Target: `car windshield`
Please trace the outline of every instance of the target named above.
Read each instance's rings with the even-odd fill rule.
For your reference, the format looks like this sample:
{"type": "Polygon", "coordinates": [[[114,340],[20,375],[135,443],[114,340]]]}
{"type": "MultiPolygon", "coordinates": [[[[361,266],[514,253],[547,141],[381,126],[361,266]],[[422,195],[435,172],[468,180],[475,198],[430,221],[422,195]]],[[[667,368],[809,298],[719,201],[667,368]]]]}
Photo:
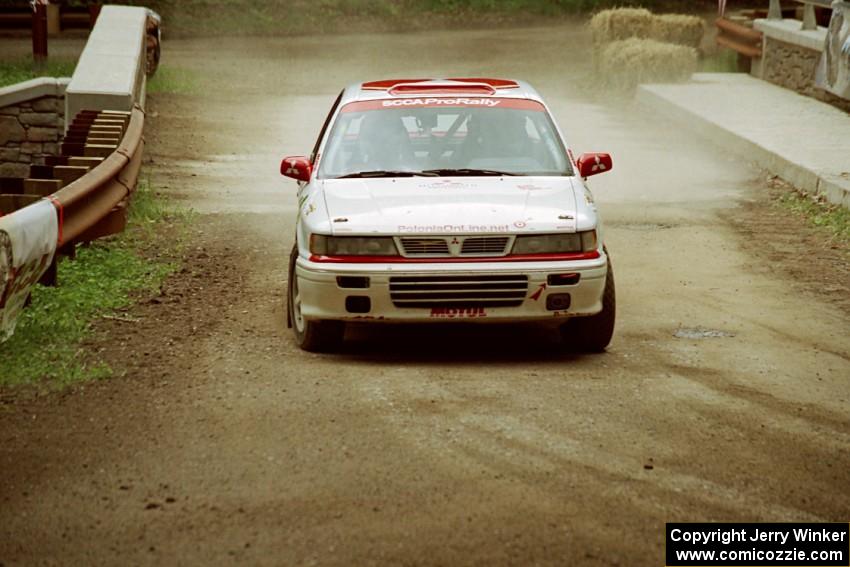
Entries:
{"type": "Polygon", "coordinates": [[[343,107],[330,133],[319,161],[318,175],[322,178],[361,177],[386,177],[418,175],[448,176],[453,175],[519,175],[564,176],[573,175],[572,167],[552,121],[541,103],[522,99],[469,98],[407,98],[356,102],[343,107]]]}

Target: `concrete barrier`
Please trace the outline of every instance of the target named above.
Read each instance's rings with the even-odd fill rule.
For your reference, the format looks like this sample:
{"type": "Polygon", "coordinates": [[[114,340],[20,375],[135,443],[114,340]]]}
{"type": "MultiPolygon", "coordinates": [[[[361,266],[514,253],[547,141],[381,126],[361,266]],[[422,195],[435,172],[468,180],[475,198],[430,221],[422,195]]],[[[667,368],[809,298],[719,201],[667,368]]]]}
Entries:
{"type": "Polygon", "coordinates": [[[131,111],[136,103],[143,107],[146,77],[147,21],[148,13],[145,8],[109,5],[102,9],[78,63],[71,81],[66,90],[66,116],[74,117],[82,110],[104,110],[131,111]]]}
{"type": "Polygon", "coordinates": [[[40,77],[5,87],[0,88],[0,108],[10,106],[44,97],[63,97],[71,78],[64,78],[40,77]]]}
{"type": "Polygon", "coordinates": [[[667,120],[676,121],[686,126],[690,132],[712,140],[729,152],[756,164],[804,191],[823,194],[830,202],[850,208],[850,135],[850,116],[831,106],[741,73],[699,73],[687,84],[655,84],[641,85],[636,92],[636,102],[667,120]]]}

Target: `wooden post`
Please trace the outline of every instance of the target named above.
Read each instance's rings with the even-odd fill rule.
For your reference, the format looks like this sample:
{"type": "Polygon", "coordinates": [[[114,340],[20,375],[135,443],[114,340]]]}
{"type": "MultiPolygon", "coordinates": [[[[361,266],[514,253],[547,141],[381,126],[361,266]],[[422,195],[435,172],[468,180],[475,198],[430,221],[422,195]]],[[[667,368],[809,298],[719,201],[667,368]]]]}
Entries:
{"type": "Polygon", "coordinates": [[[43,66],[46,62],[48,55],[47,12],[47,6],[41,2],[37,2],[33,7],[32,24],[32,33],[33,55],[36,65],[43,66]]]}

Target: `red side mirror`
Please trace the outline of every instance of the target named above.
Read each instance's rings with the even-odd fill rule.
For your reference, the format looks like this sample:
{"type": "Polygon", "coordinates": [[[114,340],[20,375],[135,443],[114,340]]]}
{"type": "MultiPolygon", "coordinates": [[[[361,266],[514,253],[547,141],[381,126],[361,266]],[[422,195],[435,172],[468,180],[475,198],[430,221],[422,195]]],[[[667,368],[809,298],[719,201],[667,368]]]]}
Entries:
{"type": "Polygon", "coordinates": [[[309,182],[312,171],[312,165],[309,159],[304,156],[291,156],[283,159],[281,163],[281,174],[288,177],[293,178],[300,181],[309,182]]]}
{"type": "Polygon", "coordinates": [[[577,161],[579,172],[582,177],[587,177],[612,170],[613,165],[611,156],[607,153],[594,153],[585,153],[580,156],[577,161]]]}

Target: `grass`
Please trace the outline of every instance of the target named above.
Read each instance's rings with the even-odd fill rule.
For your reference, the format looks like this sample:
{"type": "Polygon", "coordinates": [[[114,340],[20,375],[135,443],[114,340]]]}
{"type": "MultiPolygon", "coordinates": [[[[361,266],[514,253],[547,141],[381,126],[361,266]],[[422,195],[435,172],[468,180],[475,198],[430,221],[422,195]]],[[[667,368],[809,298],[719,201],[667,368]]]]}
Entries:
{"type": "Polygon", "coordinates": [[[142,252],[166,244],[160,235],[166,225],[172,222],[183,225],[186,219],[186,213],[172,211],[162,197],[158,196],[145,181],[140,183],[132,201],[127,232],[80,247],[75,260],[62,259],[59,264],[59,286],[53,287],[35,286],[32,293],[32,304],[23,311],[14,334],[7,342],[0,344],[0,385],[23,384],[45,381],[53,385],[64,385],[77,381],[111,377],[113,373],[109,366],[91,357],[81,347],[81,343],[89,336],[97,319],[132,305],[136,301],[157,291],[166,277],[176,269],[176,263],[162,256],[151,259],[142,252]]]}
{"type": "Polygon", "coordinates": [[[777,203],[782,207],[801,217],[806,219],[808,223],[823,230],[833,239],[846,244],[850,244],[850,209],[842,206],[829,203],[822,196],[805,192],[800,190],[792,189],[780,196],[777,203]]]}
{"type": "Polygon", "coordinates": [[[6,86],[42,76],[51,77],[70,77],[73,73],[76,66],[76,60],[64,58],[50,58],[44,67],[38,66],[31,60],[0,61],[0,87],[6,86]]]}
{"type": "Polygon", "coordinates": [[[147,94],[159,94],[163,93],[174,94],[194,94],[198,92],[199,78],[196,72],[185,68],[170,67],[166,65],[161,64],[156,73],[152,78],[148,80],[146,90],[147,94]]]}

